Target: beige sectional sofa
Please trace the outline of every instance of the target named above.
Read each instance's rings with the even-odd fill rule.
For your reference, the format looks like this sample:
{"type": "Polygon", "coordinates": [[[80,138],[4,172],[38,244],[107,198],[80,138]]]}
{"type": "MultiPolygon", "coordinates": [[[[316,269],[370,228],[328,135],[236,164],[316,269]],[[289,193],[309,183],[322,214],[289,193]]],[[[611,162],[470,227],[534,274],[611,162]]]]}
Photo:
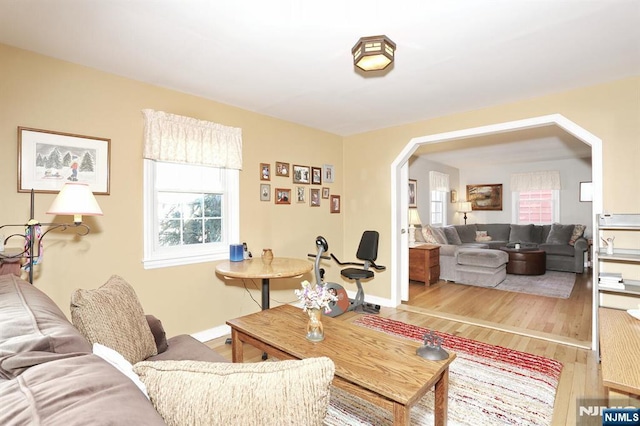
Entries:
{"type": "Polygon", "coordinates": [[[117,276],[96,290],[77,291],[72,298],[73,325],[50,298],[36,287],[11,274],[0,276],[0,424],[4,426],[23,425],[108,425],[257,424],[321,424],[329,404],[329,387],[335,369],[329,358],[247,364],[234,364],[189,335],[180,335],[167,340],[160,321],[143,313],[136,300],[127,299],[126,293],[135,295],[131,287],[117,276]],[[276,397],[281,394],[291,395],[286,399],[276,397]],[[108,345],[98,343],[93,339],[99,339],[108,345]]]}
{"type": "MultiPolygon", "coordinates": [[[[589,244],[583,236],[585,228],[583,225],[564,225],[558,224],[548,225],[484,224],[469,224],[440,227],[433,227],[426,225],[416,231],[416,243],[425,242],[440,245],[440,279],[462,283],[459,271],[462,267],[459,261],[458,253],[485,249],[496,250],[500,247],[518,243],[534,246],[546,252],[546,269],[550,270],[580,273],[584,272],[584,256],[589,244]]],[[[494,264],[498,261],[492,257],[489,263],[494,264]]],[[[487,282],[495,283],[498,278],[493,278],[487,282]]]]}

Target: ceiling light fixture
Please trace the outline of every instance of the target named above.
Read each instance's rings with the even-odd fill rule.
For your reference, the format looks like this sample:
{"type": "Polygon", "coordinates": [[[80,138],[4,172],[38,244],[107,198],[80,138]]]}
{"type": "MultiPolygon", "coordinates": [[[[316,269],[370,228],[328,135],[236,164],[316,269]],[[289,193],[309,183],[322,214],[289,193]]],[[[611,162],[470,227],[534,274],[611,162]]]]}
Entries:
{"type": "Polygon", "coordinates": [[[396,48],[396,44],[385,35],[361,37],[352,49],[354,61],[354,65],[365,71],[378,71],[384,69],[394,61],[394,56],[396,48]]]}

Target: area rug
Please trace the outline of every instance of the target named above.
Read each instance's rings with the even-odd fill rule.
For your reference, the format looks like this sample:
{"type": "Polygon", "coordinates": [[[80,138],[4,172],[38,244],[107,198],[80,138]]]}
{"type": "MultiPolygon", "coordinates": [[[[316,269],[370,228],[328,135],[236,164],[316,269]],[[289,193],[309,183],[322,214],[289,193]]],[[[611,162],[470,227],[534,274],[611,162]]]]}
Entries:
{"type": "Polygon", "coordinates": [[[547,271],[544,275],[533,276],[508,274],[505,280],[493,288],[499,290],[524,293],[565,299],[569,297],[571,293],[576,280],[576,274],[569,272],[547,271]]]}
{"type": "MultiPolygon", "coordinates": [[[[435,331],[444,341],[443,347],[456,353],[457,357],[450,366],[448,424],[476,426],[487,425],[551,425],[554,401],[562,366],[560,362],[547,358],[484,343],[435,331]]],[[[324,425],[331,426],[358,425],[392,425],[392,413],[334,387],[331,391],[331,403],[324,425]]],[[[366,315],[355,320],[354,324],[413,340],[421,343],[427,329],[374,315],[366,315]]],[[[434,392],[429,392],[411,409],[411,425],[433,425],[434,392]]]]}

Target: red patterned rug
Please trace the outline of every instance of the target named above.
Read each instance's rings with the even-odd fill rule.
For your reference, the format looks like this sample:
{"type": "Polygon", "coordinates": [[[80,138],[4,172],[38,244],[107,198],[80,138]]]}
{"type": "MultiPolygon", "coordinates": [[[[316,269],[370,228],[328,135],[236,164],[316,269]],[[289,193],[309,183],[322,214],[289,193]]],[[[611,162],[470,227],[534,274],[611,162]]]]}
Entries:
{"type": "MultiPolygon", "coordinates": [[[[449,407],[448,413],[449,425],[491,426],[506,425],[551,425],[554,401],[562,366],[560,362],[547,358],[484,343],[436,331],[437,336],[444,338],[443,347],[456,353],[457,357],[450,366],[449,407]]],[[[332,388],[332,399],[325,425],[335,426],[350,425],[392,425],[391,413],[336,388],[332,388]]],[[[422,342],[427,329],[374,315],[366,315],[355,320],[354,324],[416,341],[422,342]]],[[[433,425],[433,392],[429,392],[411,411],[411,425],[433,425]]]]}

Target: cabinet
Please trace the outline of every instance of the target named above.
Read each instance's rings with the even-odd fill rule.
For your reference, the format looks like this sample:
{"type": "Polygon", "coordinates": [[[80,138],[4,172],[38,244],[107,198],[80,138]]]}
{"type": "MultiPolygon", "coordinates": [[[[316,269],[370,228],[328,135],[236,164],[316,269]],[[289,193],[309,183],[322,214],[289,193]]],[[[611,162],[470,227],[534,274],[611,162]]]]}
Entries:
{"type": "Polygon", "coordinates": [[[640,214],[601,214],[597,218],[593,242],[595,278],[597,281],[601,272],[605,271],[611,273],[622,272],[623,283],[619,288],[611,288],[603,286],[598,283],[599,306],[620,309],[637,309],[640,302],[640,214]],[[606,246],[603,241],[610,238],[614,238],[613,243],[614,249],[612,254],[607,252],[606,246]]]}
{"type": "Polygon", "coordinates": [[[409,248],[409,280],[424,282],[426,286],[436,283],[439,279],[440,272],[439,257],[439,245],[423,244],[409,248]]]}

